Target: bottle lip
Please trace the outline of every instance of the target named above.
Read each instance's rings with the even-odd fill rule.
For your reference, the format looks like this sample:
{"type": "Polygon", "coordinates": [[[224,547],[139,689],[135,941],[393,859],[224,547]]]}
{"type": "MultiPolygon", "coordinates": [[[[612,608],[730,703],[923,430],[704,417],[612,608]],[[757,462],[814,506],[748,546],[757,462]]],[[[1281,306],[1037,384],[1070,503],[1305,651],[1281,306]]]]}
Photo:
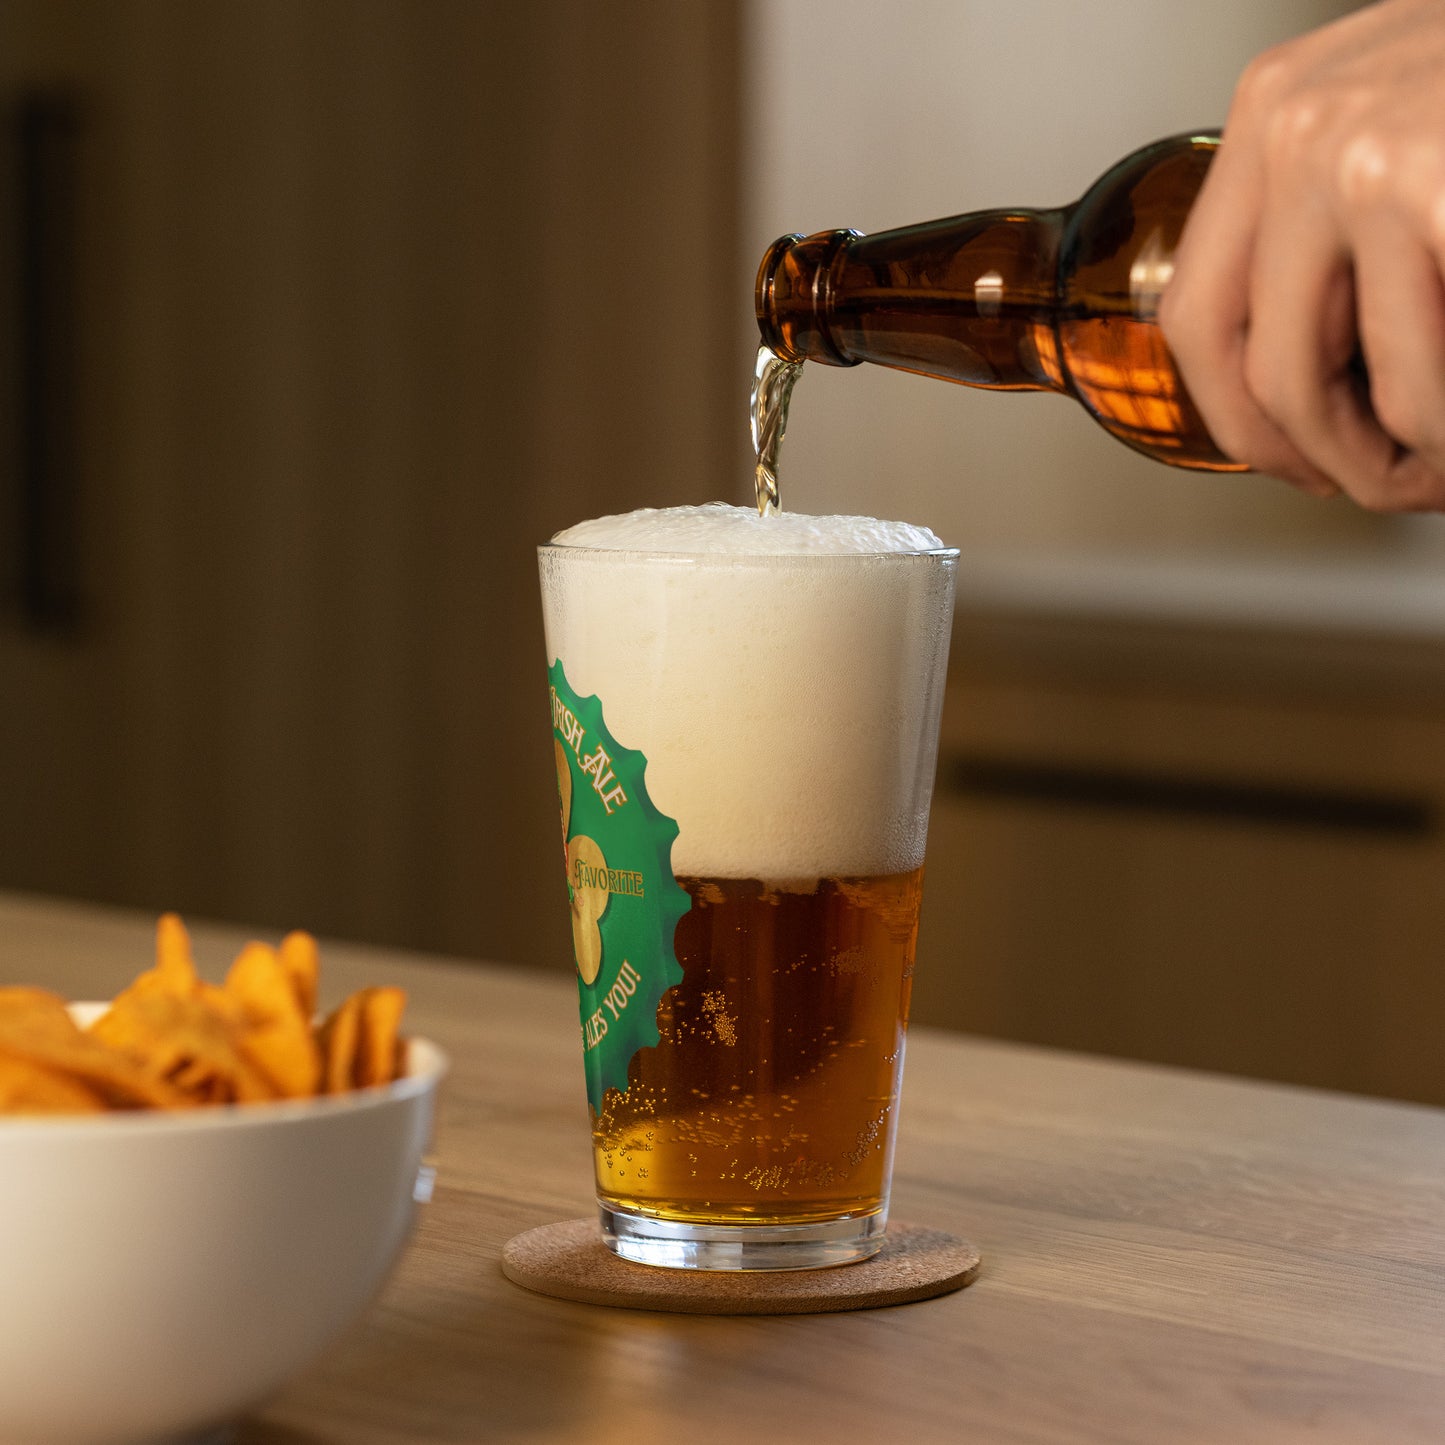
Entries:
{"type": "Polygon", "coordinates": [[[788,362],[816,361],[835,366],[856,366],[861,358],[850,357],[837,346],[830,329],[832,265],[843,248],[859,237],[860,232],[845,229],[819,232],[807,237],[792,232],[777,239],[766,251],[759,269],[755,293],[755,307],[761,338],[773,353],[788,362]],[[788,344],[783,333],[784,322],[792,323],[795,340],[802,339],[802,346],[788,344]],[[793,257],[792,267],[783,267],[787,258],[793,257]]]}
{"type": "Polygon", "coordinates": [[[776,239],[767,249],[760,264],[755,285],[755,312],[762,341],[776,355],[788,362],[802,362],[806,357],[787,346],[777,321],[775,296],[777,270],[784,257],[793,247],[804,239],[800,233],[788,233],[776,239]]]}

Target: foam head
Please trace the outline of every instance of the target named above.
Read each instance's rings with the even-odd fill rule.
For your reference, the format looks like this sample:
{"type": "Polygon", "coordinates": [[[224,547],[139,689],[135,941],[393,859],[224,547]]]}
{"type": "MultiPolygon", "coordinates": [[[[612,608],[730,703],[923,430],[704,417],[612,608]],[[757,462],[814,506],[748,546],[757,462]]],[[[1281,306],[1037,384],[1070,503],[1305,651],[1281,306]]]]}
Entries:
{"type": "Polygon", "coordinates": [[[821,877],[855,877],[901,872],[922,864],[949,633],[956,559],[927,528],[855,517],[758,516],[754,509],[714,506],[641,511],[584,523],[558,534],[542,552],[541,569],[549,661],[559,661],[578,696],[596,695],[615,740],[646,755],[649,796],[680,827],[671,862],[678,876],[762,879],[775,885],[802,886],[821,877]]]}
{"type": "Polygon", "coordinates": [[[712,503],[663,509],[647,509],[585,521],[554,535],[553,544],[614,550],[638,550],[690,555],[850,555],[940,550],[942,543],[930,529],[912,524],[857,516],[812,516],[786,512],[764,517],[755,508],[712,503]]]}

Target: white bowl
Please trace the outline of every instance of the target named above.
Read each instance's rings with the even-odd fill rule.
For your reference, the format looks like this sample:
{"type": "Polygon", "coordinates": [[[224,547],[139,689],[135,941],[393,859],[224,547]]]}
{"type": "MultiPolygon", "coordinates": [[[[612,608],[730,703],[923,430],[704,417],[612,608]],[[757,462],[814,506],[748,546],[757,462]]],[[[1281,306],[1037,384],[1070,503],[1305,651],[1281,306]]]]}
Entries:
{"type": "Polygon", "coordinates": [[[349,1095],[168,1113],[19,1118],[0,1121],[0,1440],[9,1445],[125,1445],[191,1438],[216,1429],[265,1400],[357,1316],[376,1293],[409,1236],[431,1131],[436,1091],[448,1061],[435,1045],[412,1039],[405,1079],[349,1095]]]}

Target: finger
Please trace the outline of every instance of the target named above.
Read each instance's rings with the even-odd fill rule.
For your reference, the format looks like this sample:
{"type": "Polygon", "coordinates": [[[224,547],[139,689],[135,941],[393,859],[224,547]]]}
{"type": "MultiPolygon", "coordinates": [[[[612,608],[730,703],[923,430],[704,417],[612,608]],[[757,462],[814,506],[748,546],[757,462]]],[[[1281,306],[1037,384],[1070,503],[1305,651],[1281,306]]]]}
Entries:
{"type": "Polygon", "coordinates": [[[1260,224],[1250,288],[1253,304],[1244,366],[1246,382],[1254,402],[1314,470],[1342,486],[1379,462],[1374,449],[1362,435],[1367,414],[1355,387],[1334,384],[1345,376],[1357,342],[1349,251],[1323,205],[1302,183],[1274,185],[1260,224]]]}
{"type": "Polygon", "coordinates": [[[1445,289],[1436,257],[1419,241],[1403,219],[1383,215],[1358,228],[1356,239],[1356,282],[1361,343],[1369,376],[1369,411],[1359,423],[1361,449],[1368,445],[1375,461],[1375,473],[1361,477],[1355,495],[1366,505],[1391,510],[1445,507],[1445,289]]]}
{"type": "Polygon", "coordinates": [[[1159,321],[1190,395],[1217,444],[1229,456],[1259,470],[1279,476],[1316,495],[1335,495],[1335,485],[1307,461],[1260,409],[1249,392],[1244,373],[1246,339],[1250,320],[1250,284],[1257,231],[1239,219],[1258,215],[1262,202],[1262,171],[1251,148],[1231,147],[1227,140],[1216,155],[1192,209],[1175,258],[1174,273],[1163,298],[1159,321]]]}

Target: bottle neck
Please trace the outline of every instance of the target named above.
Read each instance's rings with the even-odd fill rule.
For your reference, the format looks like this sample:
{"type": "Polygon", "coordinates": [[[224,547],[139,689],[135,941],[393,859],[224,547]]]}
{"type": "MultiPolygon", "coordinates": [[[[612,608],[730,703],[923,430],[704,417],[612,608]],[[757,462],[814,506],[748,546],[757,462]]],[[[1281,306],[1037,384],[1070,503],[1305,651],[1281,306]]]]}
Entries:
{"type": "Polygon", "coordinates": [[[1064,391],[1055,328],[1056,271],[1063,212],[992,210],[870,235],[843,230],[780,238],[766,253],[757,280],[756,311],[763,342],[783,358],[846,366],[870,362],[989,389],[1064,391]]]}

